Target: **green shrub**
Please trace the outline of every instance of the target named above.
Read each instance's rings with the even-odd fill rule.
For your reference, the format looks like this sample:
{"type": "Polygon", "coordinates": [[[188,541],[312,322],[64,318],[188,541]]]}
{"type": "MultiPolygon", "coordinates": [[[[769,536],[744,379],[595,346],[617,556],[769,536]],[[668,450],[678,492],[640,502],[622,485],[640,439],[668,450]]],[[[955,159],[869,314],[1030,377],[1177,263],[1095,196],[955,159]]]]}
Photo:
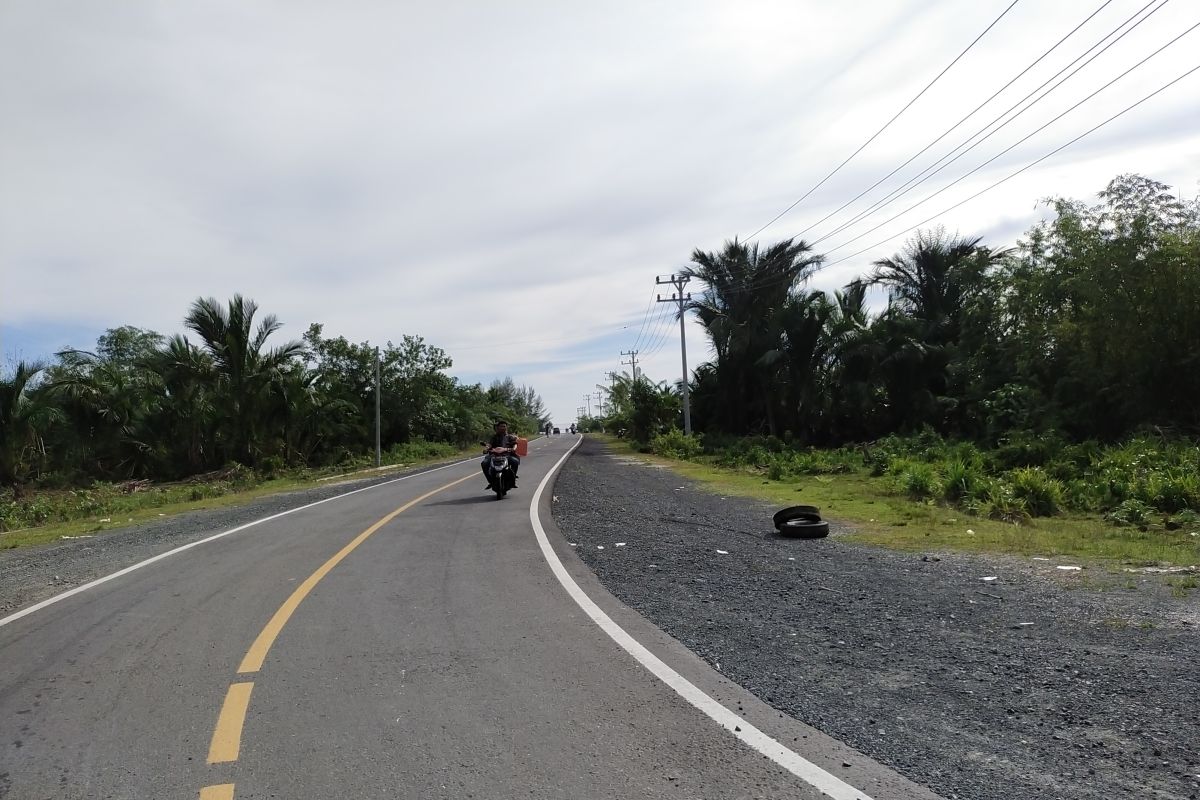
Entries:
{"type": "Polygon", "coordinates": [[[1190,509],[1186,509],[1174,515],[1170,519],[1170,526],[1176,529],[1183,528],[1192,529],[1196,529],[1200,528],[1200,512],[1190,509]]]}
{"type": "Polygon", "coordinates": [[[1138,497],[1147,504],[1165,513],[1174,513],[1188,508],[1200,510],[1200,477],[1194,472],[1188,472],[1176,468],[1150,472],[1143,483],[1139,486],[1138,497]]]}
{"type": "Polygon", "coordinates": [[[283,458],[277,455],[273,455],[262,459],[257,466],[257,472],[264,478],[272,478],[277,477],[285,471],[287,465],[283,458]]]}
{"type": "Polygon", "coordinates": [[[651,452],[663,456],[685,460],[694,459],[701,455],[704,450],[702,439],[699,435],[686,435],[680,430],[674,428],[652,437],[649,444],[651,452]]]}
{"type": "Polygon", "coordinates": [[[1001,441],[995,451],[994,456],[1000,469],[1010,469],[1021,467],[1044,466],[1060,455],[1064,445],[1060,435],[1052,431],[1041,434],[1037,434],[1030,431],[1014,431],[1001,441]]]}
{"type": "Polygon", "coordinates": [[[1154,512],[1152,508],[1140,500],[1136,499],[1129,499],[1124,501],[1106,515],[1106,519],[1118,525],[1145,525],[1150,521],[1154,512]]]}
{"type": "Polygon", "coordinates": [[[920,462],[909,462],[907,466],[897,474],[897,479],[900,489],[912,499],[923,500],[937,497],[942,494],[942,486],[940,477],[932,465],[920,462]]]}
{"type": "Polygon", "coordinates": [[[1010,471],[1008,478],[1011,483],[1014,497],[1023,501],[1028,512],[1033,516],[1051,516],[1058,513],[1062,509],[1064,492],[1062,482],[1050,477],[1040,468],[1023,468],[1010,471]]]}
{"type": "Polygon", "coordinates": [[[1028,508],[1024,499],[1016,495],[1014,487],[1003,480],[993,479],[987,483],[983,493],[985,501],[981,509],[990,518],[1012,523],[1019,524],[1027,520],[1030,516],[1028,508]]]}
{"type": "Polygon", "coordinates": [[[976,465],[961,458],[956,458],[946,462],[942,467],[942,495],[945,500],[952,503],[958,503],[967,498],[977,495],[981,488],[984,480],[982,472],[976,465]]]}
{"type": "Polygon", "coordinates": [[[1063,504],[1065,508],[1075,511],[1090,512],[1099,510],[1102,506],[1102,500],[1100,488],[1084,479],[1072,479],[1065,482],[1063,488],[1063,504]]]}

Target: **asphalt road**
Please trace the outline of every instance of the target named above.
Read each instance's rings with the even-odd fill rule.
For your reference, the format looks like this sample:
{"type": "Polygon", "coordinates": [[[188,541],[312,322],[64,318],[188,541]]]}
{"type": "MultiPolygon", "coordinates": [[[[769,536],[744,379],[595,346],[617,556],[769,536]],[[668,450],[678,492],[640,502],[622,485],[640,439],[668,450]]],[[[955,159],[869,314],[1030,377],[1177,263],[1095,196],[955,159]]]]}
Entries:
{"type": "Polygon", "coordinates": [[[758,701],[608,594],[576,557],[550,519],[551,489],[530,512],[536,488],[576,438],[563,436],[537,442],[522,468],[522,486],[499,503],[486,493],[476,463],[452,466],[315,505],[180,552],[22,616],[0,620],[0,799],[85,798],[398,798],[817,798],[820,785],[842,798],[932,798],[930,793],[758,701]]]}

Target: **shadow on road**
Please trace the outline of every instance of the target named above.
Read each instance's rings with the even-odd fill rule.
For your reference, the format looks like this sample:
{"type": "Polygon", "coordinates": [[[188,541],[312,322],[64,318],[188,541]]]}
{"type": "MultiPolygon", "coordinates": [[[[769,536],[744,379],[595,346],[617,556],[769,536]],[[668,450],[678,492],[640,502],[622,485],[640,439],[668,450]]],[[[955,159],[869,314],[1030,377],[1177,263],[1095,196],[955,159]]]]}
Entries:
{"type": "Polygon", "coordinates": [[[496,502],[494,495],[489,493],[474,496],[450,499],[428,503],[427,506],[456,506],[469,505],[481,503],[496,502]]]}

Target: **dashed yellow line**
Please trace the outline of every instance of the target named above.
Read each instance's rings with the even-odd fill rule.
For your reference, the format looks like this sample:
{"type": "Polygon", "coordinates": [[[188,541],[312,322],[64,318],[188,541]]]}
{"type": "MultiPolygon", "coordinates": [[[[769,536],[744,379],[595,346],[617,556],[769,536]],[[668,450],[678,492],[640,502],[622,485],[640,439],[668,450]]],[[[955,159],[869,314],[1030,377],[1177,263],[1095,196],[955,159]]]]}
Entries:
{"type": "MultiPolygon", "coordinates": [[[[271,618],[252,644],[238,668],[240,674],[254,673],[260,670],[272,645],[299,605],[318,583],[338,564],[365,540],[400,514],[430,497],[477,476],[470,474],[426,493],[396,509],[363,531],[323,564],[296,589],[271,618]]],[[[222,707],[210,745],[208,764],[226,763],[238,760],[242,732],[254,682],[245,681],[231,684],[222,707]]],[[[235,785],[230,783],[202,787],[198,800],[233,800],[235,785]]]]}
{"type": "Polygon", "coordinates": [[[207,763],[212,764],[236,761],[239,754],[241,733],[253,686],[252,681],[230,684],[211,742],[207,763]]]}

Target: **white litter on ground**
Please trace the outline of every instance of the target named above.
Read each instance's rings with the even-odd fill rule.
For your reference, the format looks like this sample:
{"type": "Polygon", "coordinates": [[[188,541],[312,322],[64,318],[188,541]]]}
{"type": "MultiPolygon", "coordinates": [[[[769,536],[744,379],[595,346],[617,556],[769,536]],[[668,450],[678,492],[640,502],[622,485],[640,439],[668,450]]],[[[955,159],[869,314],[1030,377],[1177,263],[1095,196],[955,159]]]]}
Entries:
{"type": "Polygon", "coordinates": [[[1078,571],[1082,569],[1082,566],[1058,565],[1056,568],[1060,570],[1069,571],[1078,571]]]}
{"type": "Polygon", "coordinates": [[[1044,561],[1049,561],[1050,559],[1046,557],[1032,557],[1033,560],[1044,561]]]}
{"type": "Polygon", "coordinates": [[[605,549],[604,546],[597,546],[598,551],[599,550],[601,550],[605,549]]]}
{"type": "Polygon", "coordinates": [[[615,543],[615,547],[622,547],[626,546],[626,542],[617,542],[619,543],[615,543]]]}
{"type": "Polygon", "coordinates": [[[728,551],[718,549],[717,548],[716,553],[725,555],[729,554],[728,551]]]}
{"type": "Polygon", "coordinates": [[[993,582],[998,580],[998,576],[986,576],[981,578],[982,581],[987,582],[993,582]]]}

